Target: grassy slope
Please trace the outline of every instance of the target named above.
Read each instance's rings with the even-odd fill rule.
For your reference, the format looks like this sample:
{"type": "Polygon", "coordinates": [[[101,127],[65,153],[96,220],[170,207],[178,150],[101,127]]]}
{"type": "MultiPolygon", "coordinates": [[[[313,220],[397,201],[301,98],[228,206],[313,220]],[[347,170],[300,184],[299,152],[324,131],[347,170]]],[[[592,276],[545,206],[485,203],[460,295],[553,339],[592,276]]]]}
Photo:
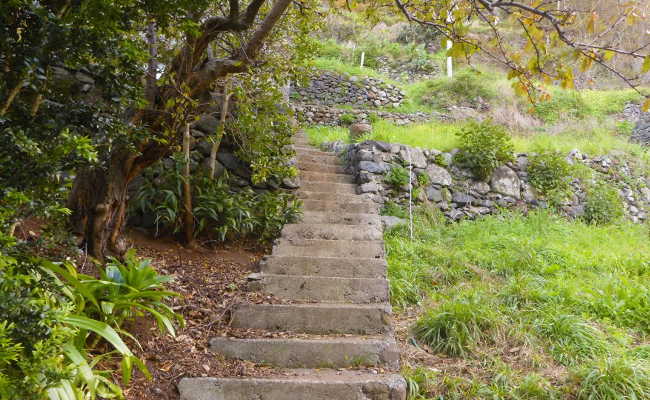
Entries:
{"type": "Polygon", "coordinates": [[[419,342],[428,344],[433,353],[443,353],[464,364],[463,372],[454,373],[452,368],[438,372],[422,367],[406,371],[413,390],[412,398],[528,398],[541,399],[578,397],[599,399],[650,398],[650,346],[647,342],[650,331],[650,280],[648,226],[625,224],[596,227],[568,221],[541,211],[526,216],[506,214],[448,225],[434,213],[419,215],[415,225],[415,239],[411,241],[405,228],[398,228],[386,234],[392,299],[397,307],[422,304],[423,312],[415,328],[419,342]]]}

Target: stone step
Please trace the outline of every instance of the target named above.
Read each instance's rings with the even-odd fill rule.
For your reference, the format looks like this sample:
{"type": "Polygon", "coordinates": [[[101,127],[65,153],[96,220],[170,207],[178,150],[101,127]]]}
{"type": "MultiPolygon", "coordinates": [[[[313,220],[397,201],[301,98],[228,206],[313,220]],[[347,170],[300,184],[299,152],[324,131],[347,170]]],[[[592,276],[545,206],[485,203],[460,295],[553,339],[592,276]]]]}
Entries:
{"type": "Polygon", "coordinates": [[[336,277],[367,278],[385,278],[387,273],[387,262],[383,259],[372,259],[328,257],[305,257],[283,256],[266,256],[259,264],[261,272],[267,274],[336,277]]]}
{"type": "Polygon", "coordinates": [[[281,236],[285,239],[312,239],[335,240],[382,240],[383,236],[382,230],[377,226],[372,226],[361,229],[359,227],[335,224],[308,224],[303,223],[299,224],[288,224],[284,226],[281,236]]]}
{"type": "Polygon", "coordinates": [[[323,151],[315,147],[309,146],[294,146],[295,151],[298,156],[314,156],[333,157],[339,159],[335,153],[323,151]]]}
{"type": "Polygon", "coordinates": [[[374,202],[367,200],[366,201],[360,200],[356,202],[350,202],[335,200],[326,200],[304,199],[302,201],[304,211],[349,213],[378,214],[379,206],[374,202]]]}
{"type": "Polygon", "coordinates": [[[263,292],[287,300],[300,301],[335,302],[360,304],[388,302],[389,298],[388,280],[381,278],[353,278],[310,276],[282,275],[259,273],[249,274],[249,290],[263,292]]]}
{"type": "Polygon", "coordinates": [[[308,181],[302,180],[301,185],[301,189],[305,191],[326,192],[344,194],[356,194],[357,185],[353,183],[337,183],[317,181],[308,181]]]}
{"type": "Polygon", "coordinates": [[[223,337],[216,337],[210,340],[210,350],[229,359],[237,359],[266,364],[282,368],[337,368],[371,366],[380,366],[390,369],[399,369],[399,349],[393,338],[387,336],[378,338],[356,337],[343,337],[308,339],[282,338],[259,338],[243,339],[223,337]]]}
{"type": "Polygon", "coordinates": [[[406,400],[406,383],[403,377],[397,374],[379,374],[362,371],[300,370],[295,373],[289,372],[285,375],[259,378],[183,378],[178,385],[181,400],[406,400]]]}
{"type": "Polygon", "coordinates": [[[360,305],[356,304],[241,304],[233,311],[231,319],[231,326],[244,329],[258,329],[270,331],[293,332],[316,334],[327,334],[331,333],[368,335],[389,333],[391,326],[391,307],[387,304],[360,305]]]}
{"type": "Polygon", "coordinates": [[[298,160],[296,166],[302,171],[309,171],[331,173],[336,173],[341,174],[345,173],[344,167],[340,165],[330,164],[325,164],[321,163],[298,160]]]}
{"type": "Polygon", "coordinates": [[[273,256],[300,256],[323,257],[360,258],[383,258],[385,254],[384,249],[383,241],[360,240],[356,241],[325,240],[319,239],[291,239],[279,238],[273,248],[273,256]]]}
{"type": "Polygon", "coordinates": [[[326,155],[333,155],[334,153],[328,151],[324,151],[322,150],[317,147],[309,145],[294,145],[293,148],[298,154],[305,154],[326,155]]]}
{"type": "Polygon", "coordinates": [[[381,218],[378,214],[372,213],[360,213],[342,212],[339,210],[335,210],[330,212],[305,210],[302,215],[301,222],[306,223],[322,223],[347,225],[364,226],[381,226],[381,218]]]}
{"type": "Polygon", "coordinates": [[[329,154],[321,155],[298,153],[297,156],[297,160],[300,162],[308,162],[324,164],[331,165],[339,165],[342,163],[337,156],[329,154]]]}
{"type": "Polygon", "coordinates": [[[347,174],[327,173],[311,171],[302,171],[299,176],[303,182],[316,181],[324,182],[343,183],[354,184],[354,177],[347,174]]]}
{"type": "Polygon", "coordinates": [[[333,201],[348,202],[373,202],[372,197],[368,194],[354,195],[356,194],[345,194],[326,192],[319,192],[300,190],[300,189],[295,192],[298,197],[302,199],[321,200],[333,201]]]}

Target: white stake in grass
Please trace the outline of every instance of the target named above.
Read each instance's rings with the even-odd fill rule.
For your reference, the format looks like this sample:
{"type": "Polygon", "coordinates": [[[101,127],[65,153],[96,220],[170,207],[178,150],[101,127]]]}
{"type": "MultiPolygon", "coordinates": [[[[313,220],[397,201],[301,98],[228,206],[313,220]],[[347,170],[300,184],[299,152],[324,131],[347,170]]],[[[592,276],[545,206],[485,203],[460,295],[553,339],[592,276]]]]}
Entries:
{"type": "Polygon", "coordinates": [[[364,67],[365,55],[365,51],[362,51],[361,56],[360,67],[362,68],[364,67]]]}
{"type": "Polygon", "coordinates": [[[411,153],[411,149],[407,150],[408,157],[408,161],[409,165],[408,164],[409,176],[409,184],[408,188],[409,192],[409,225],[410,239],[413,240],[413,225],[412,202],[412,172],[411,153]]]}

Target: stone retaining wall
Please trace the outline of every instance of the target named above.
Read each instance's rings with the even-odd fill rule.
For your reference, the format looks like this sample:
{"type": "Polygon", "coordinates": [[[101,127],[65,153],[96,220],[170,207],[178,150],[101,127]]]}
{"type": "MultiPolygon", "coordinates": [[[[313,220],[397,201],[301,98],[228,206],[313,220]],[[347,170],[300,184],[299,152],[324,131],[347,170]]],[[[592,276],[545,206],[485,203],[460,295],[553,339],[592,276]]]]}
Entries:
{"type": "Polygon", "coordinates": [[[346,110],[328,106],[309,104],[293,104],[293,107],[299,120],[306,125],[322,125],[335,126],[346,125],[340,118],[345,114],[354,116],[356,122],[360,122],[369,123],[372,114],[379,118],[393,121],[396,125],[405,125],[411,123],[429,121],[441,117],[440,115],[421,112],[411,113],[402,113],[386,111],[362,109],[358,109],[346,110]]]}
{"type": "MultiPolygon", "coordinates": [[[[440,208],[449,219],[456,220],[465,217],[473,218],[479,215],[489,214],[501,207],[514,207],[524,210],[537,207],[548,207],[547,203],[530,184],[527,170],[528,154],[517,154],[516,160],[497,169],[488,181],[480,181],[473,179],[471,172],[456,165],[453,160],[454,151],[447,153],[434,150],[422,150],[402,145],[373,141],[367,141],[359,144],[348,145],[337,142],[326,144],[326,150],[339,152],[347,164],[347,170],[355,176],[359,192],[368,194],[377,203],[395,201],[402,204],[408,201],[408,184],[397,189],[386,183],[385,178],[394,165],[412,165],[415,179],[419,175],[426,175],[427,185],[414,191],[418,202],[430,202],[440,208]]],[[[635,222],[647,220],[650,209],[650,177],[632,176],[627,162],[608,157],[589,158],[574,150],[567,156],[569,161],[583,163],[616,182],[623,200],[626,215],[635,222]]],[[[571,182],[573,197],[561,206],[564,213],[572,217],[579,217],[584,214],[586,194],[582,184],[577,178],[571,182]]]]}
{"type": "Polygon", "coordinates": [[[366,77],[362,78],[354,76],[350,77],[327,71],[323,71],[312,77],[309,84],[304,87],[298,86],[292,87],[291,98],[302,103],[330,105],[350,105],[360,107],[378,107],[389,106],[398,107],[406,96],[399,88],[375,78],[366,77]]]}

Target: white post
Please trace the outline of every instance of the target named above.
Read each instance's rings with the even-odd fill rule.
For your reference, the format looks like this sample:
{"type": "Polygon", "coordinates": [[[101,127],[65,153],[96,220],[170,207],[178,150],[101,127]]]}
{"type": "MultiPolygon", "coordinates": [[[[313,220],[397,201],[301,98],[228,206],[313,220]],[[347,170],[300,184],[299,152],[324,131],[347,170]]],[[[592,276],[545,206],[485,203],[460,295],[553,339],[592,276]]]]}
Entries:
{"type": "Polygon", "coordinates": [[[365,51],[362,51],[361,55],[361,59],[360,66],[362,68],[364,67],[365,55],[365,51]]]}
{"type": "MultiPolygon", "coordinates": [[[[447,74],[448,78],[452,78],[453,76],[453,62],[452,57],[448,56],[447,59],[447,74]]],[[[449,37],[447,40],[447,48],[448,52],[453,46],[453,42],[449,37]]],[[[446,19],[447,24],[452,24],[451,8],[448,13],[447,20],[446,19]]]]}
{"type": "MultiPolygon", "coordinates": [[[[453,64],[452,57],[448,55],[447,60],[447,74],[448,78],[452,78],[453,76],[453,64]]],[[[453,42],[449,39],[447,41],[447,50],[450,50],[453,46],[453,42]]]]}
{"type": "Polygon", "coordinates": [[[408,165],[409,175],[409,188],[408,186],[409,191],[408,195],[409,201],[409,229],[411,242],[413,239],[413,224],[412,201],[412,169],[411,154],[411,150],[409,147],[407,151],[408,156],[408,160],[409,166],[408,165]]]}

